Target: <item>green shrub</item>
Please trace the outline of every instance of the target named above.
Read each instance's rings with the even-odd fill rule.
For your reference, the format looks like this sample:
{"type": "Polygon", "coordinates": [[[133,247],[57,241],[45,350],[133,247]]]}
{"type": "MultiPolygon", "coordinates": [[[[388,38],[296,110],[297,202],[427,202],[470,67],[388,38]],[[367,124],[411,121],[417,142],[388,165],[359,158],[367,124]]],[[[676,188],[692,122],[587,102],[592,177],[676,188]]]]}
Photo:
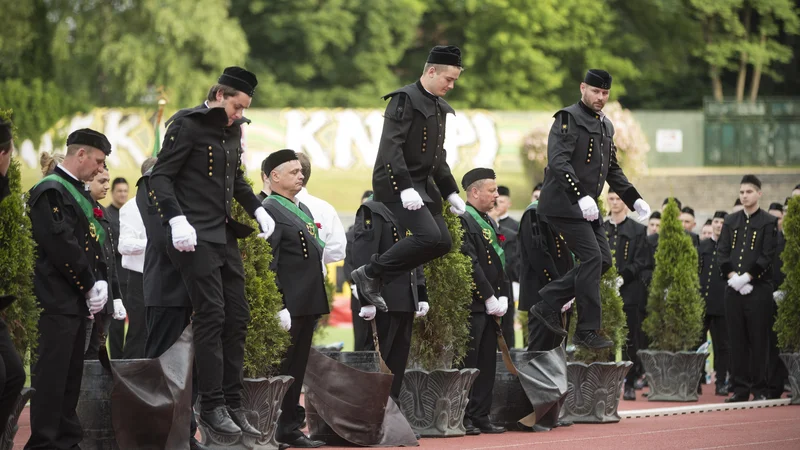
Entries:
{"type": "Polygon", "coordinates": [[[800,196],[795,196],[789,201],[787,214],[784,218],[783,227],[786,243],[784,250],[780,256],[783,263],[782,270],[787,276],[779,289],[785,294],[783,300],[779,303],[776,322],[774,328],[778,335],[778,347],[793,352],[800,352],[800,196]]]}

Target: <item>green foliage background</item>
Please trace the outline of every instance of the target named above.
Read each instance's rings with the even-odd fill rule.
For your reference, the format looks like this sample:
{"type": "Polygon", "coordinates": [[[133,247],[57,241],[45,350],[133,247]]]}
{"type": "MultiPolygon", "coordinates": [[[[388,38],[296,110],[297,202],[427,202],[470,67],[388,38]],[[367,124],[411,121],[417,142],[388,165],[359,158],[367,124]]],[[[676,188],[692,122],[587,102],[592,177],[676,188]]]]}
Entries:
{"type": "Polygon", "coordinates": [[[424,318],[415,319],[413,329],[409,366],[418,365],[425,370],[446,369],[457,365],[465,355],[469,338],[469,306],[472,301],[472,267],[469,258],[461,252],[463,233],[459,217],[452,213],[446,208],[443,215],[452,238],[452,247],[449,253],[425,265],[425,274],[430,305],[430,310],[424,318]]]}
{"type": "Polygon", "coordinates": [[[784,299],[778,305],[777,319],[774,328],[778,334],[778,345],[780,349],[784,349],[794,352],[800,352],[800,196],[795,196],[790,199],[787,212],[783,222],[783,229],[786,240],[786,245],[781,255],[783,263],[782,270],[787,275],[779,289],[784,292],[784,299]]]}
{"type": "Polygon", "coordinates": [[[698,263],[698,255],[689,235],[685,232],[679,220],[679,208],[672,197],[668,203],[662,214],[658,245],[655,257],[655,266],[648,297],[647,316],[643,323],[643,330],[651,338],[650,349],[673,352],[694,350],[701,333],[705,306],[699,292],[698,263]]]}

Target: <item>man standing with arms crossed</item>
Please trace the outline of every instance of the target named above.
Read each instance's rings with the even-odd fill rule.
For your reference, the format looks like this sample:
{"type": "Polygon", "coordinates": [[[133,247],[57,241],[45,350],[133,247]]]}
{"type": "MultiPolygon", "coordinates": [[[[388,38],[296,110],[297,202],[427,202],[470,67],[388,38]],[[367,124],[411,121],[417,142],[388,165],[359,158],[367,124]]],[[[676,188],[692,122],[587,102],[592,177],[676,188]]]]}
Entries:
{"type": "Polygon", "coordinates": [[[560,308],[574,297],[581,312],[573,342],[578,345],[594,349],[608,348],[613,345],[610,340],[597,334],[601,322],[600,277],[611,265],[611,255],[596,200],[607,181],[630,210],[635,210],[643,221],[650,215],[650,208],[626,177],[618,163],[614,141],[614,127],[602,111],[608,99],[612,78],[605,70],[590,69],[580,86],[581,100],[557,112],[548,139],[548,165],[538,210],[556,230],[562,234],[580,263],[561,278],[550,283],[540,291],[543,300],[531,308],[531,313],[553,332],[561,336],[568,335],[561,323],[560,308]]]}
{"type": "Polygon", "coordinates": [[[452,245],[451,238],[442,215],[442,199],[447,198],[453,212],[460,215],[466,211],[466,204],[458,195],[458,187],[446,161],[446,152],[443,147],[447,114],[455,111],[441,98],[453,87],[462,70],[460,49],[454,46],[436,46],[431,51],[424,67],[424,72],[418,81],[383,97],[392,99],[386,108],[384,125],[373,173],[374,199],[385,204],[401,225],[412,233],[409,237],[400,241],[384,253],[372,256],[371,262],[351,272],[359,295],[383,312],[389,310],[381,294],[381,287],[400,275],[447,253],[452,245]]]}

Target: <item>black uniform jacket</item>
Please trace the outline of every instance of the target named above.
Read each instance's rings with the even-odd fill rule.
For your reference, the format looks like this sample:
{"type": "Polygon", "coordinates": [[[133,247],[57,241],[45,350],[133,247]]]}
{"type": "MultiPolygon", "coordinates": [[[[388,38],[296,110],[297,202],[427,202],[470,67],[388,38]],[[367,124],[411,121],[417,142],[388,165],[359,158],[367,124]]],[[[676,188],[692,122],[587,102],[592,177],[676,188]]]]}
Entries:
{"type": "Polygon", "coordinates": [[[383,96],[391,99],[386,109],[383,129],[373,173],[374,201],[385,202],[399,202],[401,191],[413,187],[426,203],[431,203],[435,206],[429,206],[433,212],[441,211],[442,198],[458,192],[458,186],[446,161],[446,151],[443,147],[446,123],[446,114],[455,112],[446,101],[425,91],[419,81],[383,96]]]}
{"type": "Polygon", "coordinates": [[[108,215],[108,210],[98,203],[95,202],[95,207],[102,211],[102,218],[97,219],[104,228],[106,232],[106,239],[103,248],[103,253],[105,261],[106,273],[105,279],[109,280],[108,285],[108,301],[105,306],[103,312],[110,314],[114,314],[113,299],[124,299],[120,284],[118,271],[121,266],[116,265],[116,254],[118,231],[114,232],[111,219],[108,215]]]}
{"type": "Polygon", "coordinates": [[[711,238],[701,241],[698,251],[699,261],[699,271],[700,291],[705,301],[706,307],[706,315],[713,316],[725,316],[725,306],[724,297],[727,284],[726,278],[720,277],[720,269],[717,263],[717,256],[718,242],[711,238]]]}
{"type": "Polygon", "coordinates": [[[184,215],[196,231],[198,240],[226,244],[226,224],[232,227],[237,237],[245,237],[253,230],[231,218],[231,202],[235,198],[245,209],[252,216],[260,204],[251,187],[245,180],[241,168],[241,123],[237,122],[228,128],[226,114],[223,108],[211,108],[202,105],[180,111],[167,121],[168,126],[161,150],[151,176],[151,184],[159,216],[165,225],[174,217],[184,215]]]}
{"type": "Polygon", "coordinates": [[[647,227],[629,218],[625,218],[619,225],[614,225],[610,220],[605,222],[604,226],[611,250],[614,254],[617,271],[624,281],[620,294],[625,304],[638,304],[646,300],[647,292],[643,277],[644,270],[648,267],[649,251],[646,240],[647,227]]]}
{"type": "MultiPolygon", "coordinates": [[[[272,248],[273,259],[269,267],[276,275],[276,283],[282,295],[283,301],[291,316],[303,316],[329,314],[329,309],[322,270],[322,250],[304,222],[294,214],[269,196],[262,204],[275,221],[275,229],[268,240],[272,248]]],[[[313,216],[304,204],[298,203],[299,208],[313,221],[313,216]]]]}
{"type": "MultiPolygon", "coordinates": [[[[30,192],[29,203],[33,237],[37,244],[34,280],[34,291],[44,314],[55,314],[88,316],[85,294],[91,290],[97,280],[106,280],[105,258],[101,244],[92,234],[96,234],[82,210],[70,192],[56,181],[45,181],[34,187],[30,192]]],[[[54,173],[73,184],[79,192],[83,194],[89,203],[93,202],[85,193],[84,184],[73,178],[57,166],[54,173]]],[[[109,296],[113,292],[109,285],[109,296]]]]}
{"type": "Polygon", "coordinates": [[[152,169],[137,181],[136,203],[142,218],[145,229],[147,241],[143,269],[143,289],[144,303],[146,307],[191,307],[189,296],[179,271],[173,264],[167,253],[168,247],[172,245],[171,239],[168,235],[166,226],[162,224],[159,211],[155,201],[155,193],[149,184],[152,169]]]}
{"type": "Polygon", "coordinates": [[[538,202],[534,202],[525,210],[520,223],[520,230],[518,235],[520,255],[520,290],[519,309],[526,311],[541,300],[539,290],[551,281],[559,278],[573,268],[574,264],[572,256],[564,239],[537,212],[538,202]]]}
{"type": "MultiPolygon", "coordinates": [[[[485,236],[483,230],[478,223],[468,212],[460,216],[461,223],[464,233],[461,252],[470,257],[473,270],[472,274],[473,282],[473,301],[470,306],[471,312],[485,312],[485,301],[494,295],[497,299],[502,296],[511,298],[510,284],[500,259],[493,247],[489,237],[485,236]]],[[[484,220],[494,226],[494,222],[484,213],[480,213],[484,220]]],[[[495,234],[502,234],[496,229],[495,234]]]]}
{"type": "Polygon", "coordinates": [[[596,200],[606,181],[617,192],[622,200],[631,210],[635,210],[633,202],[642,197],[625,176],[617,161],[617,150],[613,142],[614,126],[607,117],[602,120],[600,116],[580,101],[557,112],[548,139],[548,163],[538,208],[538,213],[547,216],[580,219],[584,218],[577,203],[579,199],[587,195],[596,200]]]}
{"type": "Polygon", "coordinates": [[[772,267],[777,247],[777,218],[758,208],[750,217],[745,214],[744,210],[731,214],[726,217],[720,237],[717,254],[721,277],[725,280],[730,272],[734,272],[738,274],[749,273],[753,279],[751,283],[755,287],[761,283],[770,283],[770,290],[772,279],[772,267]]]}
{"type": "MultiPolygon", "coordinates": [[[[354,237],[352,249],[353,267],[359,267],[368,263],[373,254],[381,254],[386,251],[397,242],[405,237],[406,230],[402,229],[394,216],[384,204],[374,201],[368,201],[361,206],[357,212],[354,227],[354,237]]],[[[418,268],[396,278],[382,288],[381,294],[391,312],[410,312],[417,311],[419,300],[427,301],[427,296],[423,293],[424,298],[419,298],[420,290],[425,291],[422,266],[418,268]]],[[[361,306],[369,305],[360,298],[361,306]]]]}

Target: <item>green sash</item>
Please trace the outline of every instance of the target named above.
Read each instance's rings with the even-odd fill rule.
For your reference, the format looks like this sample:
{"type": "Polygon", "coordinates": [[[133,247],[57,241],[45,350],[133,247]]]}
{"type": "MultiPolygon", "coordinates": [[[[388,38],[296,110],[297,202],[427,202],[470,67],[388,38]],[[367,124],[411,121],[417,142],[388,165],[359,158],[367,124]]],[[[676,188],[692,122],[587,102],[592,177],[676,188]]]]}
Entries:
{"type": "Polygon", "coordinates": [[[495,229],[487,222],[480,215],[471,205],[467,205],[466,210],[476,221],[482,229],[484,238],[486,238],[492,246],[496,254],[497,254],[501,261],[502,266],[505,267],[505,258],[504,251],[500,245],[495,229]]]}
{"type": "Polygon", "coordinates": [[[89,222],[90,235],[96,239],[102,245],[104,245],[106,236],[105,229],[94,216],[94,207],[85,196],[78,191],[74,185],[60,176],[54,174],[50,174],[37,183],[34,188],[43,182],[48,181],[53,181],[62,185],[73,197],[89,222]]]}
{"type": "Polygon", "coordinates": [[[295,214],[302,221],[306,224],[307,230],[316,240],[320,247],[324,250],[325,242],[321,239],[315,222],[293,202],[280,195],[273,194],[269,197],[275,200],[288,210],[295,214]]]}

